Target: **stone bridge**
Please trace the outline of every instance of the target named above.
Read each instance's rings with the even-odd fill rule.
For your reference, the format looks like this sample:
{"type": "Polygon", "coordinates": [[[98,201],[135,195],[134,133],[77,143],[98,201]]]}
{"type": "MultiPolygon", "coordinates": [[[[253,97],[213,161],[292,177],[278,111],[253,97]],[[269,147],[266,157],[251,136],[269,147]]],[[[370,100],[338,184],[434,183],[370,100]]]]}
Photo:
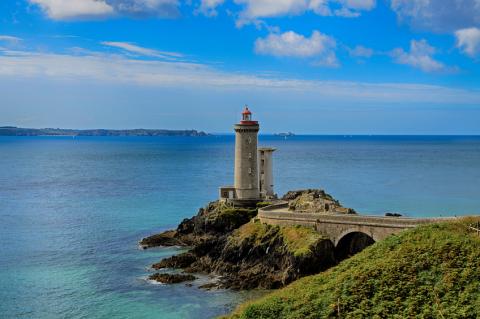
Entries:
{"type": "Polygon", "coordinates": [[[374,242],[384,239],[390,235],[398,233],[405,229],[413,228],[419,225],[424,224],[442,221],[453,220],[455,217],[437,218],[421,218],[391,217],[345,214],[327,214],[300,212],[293,212],[288,210],[288,203],[279,203],[259,209],[258,216],[261,222],[276,225],[301,225],[314,228],[320,233],[329,238],[336,248],[343,251],[348,250],[346,254],[350,255],[361,250],[374,242]]]}

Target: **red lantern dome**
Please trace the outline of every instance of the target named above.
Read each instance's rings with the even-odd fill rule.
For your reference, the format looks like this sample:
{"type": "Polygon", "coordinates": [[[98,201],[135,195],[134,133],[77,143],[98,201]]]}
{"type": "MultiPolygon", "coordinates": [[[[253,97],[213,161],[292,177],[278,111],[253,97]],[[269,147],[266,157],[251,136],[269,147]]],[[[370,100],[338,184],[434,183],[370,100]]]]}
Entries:
{"type": "Polygon", "coordinates": [[[243,112],[242,111],[242,115],[250,115],[252,114],[248,107],[249,106],[245,106],[245,108],[243,112]]]}
{"type": "Polygon", "coordinates": [[[257,121],[253,121],[252,118],[252,113],[249,109],[247,105],[246,105],[244,110],[242,113],[242,119],[240,123],[240,124],[247,125],[257,125],[258,123],[257,121]]]}

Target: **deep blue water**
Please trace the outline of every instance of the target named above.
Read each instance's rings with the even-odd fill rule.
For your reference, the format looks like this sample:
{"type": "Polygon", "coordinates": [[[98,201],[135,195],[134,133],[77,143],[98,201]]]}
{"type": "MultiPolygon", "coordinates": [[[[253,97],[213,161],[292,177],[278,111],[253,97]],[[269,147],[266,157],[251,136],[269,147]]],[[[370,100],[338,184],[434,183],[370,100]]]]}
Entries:
{"type": "MultiPolygon", "coordinates": [[[[176,252],[174,248],[143,251],[137,248],[137,241],[145,236],[174,226],[184,218],[195,214],[199,207],[216,198],[218,186],[231,184],[233,177],[233,136],[215,136],[199,138],[179,137],[154,138],[88,137],[74,139],[67,137],[0,137],[0,318],[208,318],[226,312],[250,294],[225,291],[206,292],[195,287],[154,285],[145,280],[149,265],[176,252]]],[[[274,169],[276,189],[280,194],[295,188],[324,188],[345,205],[364,213],[381,214],[387,211],[395,211],[411,216],[463,215],[480,213],[480,137],[334,137],[300,136],[287,138],[260,136],[260,144],[279,148],[274,154],[274,169]]]]}

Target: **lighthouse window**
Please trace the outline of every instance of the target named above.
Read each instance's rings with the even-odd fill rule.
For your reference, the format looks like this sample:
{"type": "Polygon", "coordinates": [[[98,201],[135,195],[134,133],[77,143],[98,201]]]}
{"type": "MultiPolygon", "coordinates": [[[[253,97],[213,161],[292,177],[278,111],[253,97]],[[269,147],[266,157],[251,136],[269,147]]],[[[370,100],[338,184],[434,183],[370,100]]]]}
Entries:
{"type": "Polygon", "coordinates": [[[253,173],[252,172],[252,168],[249,168],[249,174],[253,173]]]}
{"type": "Polygon", "coordinates": [[[249,159],[253,158],[252,157],[252,153],[249,153],[248,156],[249,159]]]}
{"type": "Polygon", "coordinates": [[[247,140],[249,144],[252,142],[251,136],[250,138],[249,136],[247,140]]]}

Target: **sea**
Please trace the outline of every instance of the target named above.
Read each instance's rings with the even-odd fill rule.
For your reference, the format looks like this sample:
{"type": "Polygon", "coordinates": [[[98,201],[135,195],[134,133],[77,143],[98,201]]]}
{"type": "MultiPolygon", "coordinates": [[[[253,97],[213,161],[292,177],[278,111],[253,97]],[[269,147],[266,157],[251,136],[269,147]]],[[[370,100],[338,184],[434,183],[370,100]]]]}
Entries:
{"type": "MultiPolygon", "coordinates": [[[[177,248],[139,249],[138,242],[141,238],[176,226],[181,220],[197,213],[198,208],[217,198],[219,186],[233,184],[234,137],[230,134],[202,137],[0,137],[0,318],[211,318],[228,312],[243,301],[258,298],[262,291],[239,292],[224,290],[204,291],[197,286],[212,279],[202,275],[192,286],[155,284],[147,280],[151,264],[183,250],[177,248]]],[[[274,185],[278,195],[294,189],[323,188],[343,204],[363,214],[382,215],[386,212],[395,212],[414,217],[453,216],[480,214],[480,136],[300,136],[284,137],[263,135],[259,137],[260,146],[274,146],[274,185]]]]}

